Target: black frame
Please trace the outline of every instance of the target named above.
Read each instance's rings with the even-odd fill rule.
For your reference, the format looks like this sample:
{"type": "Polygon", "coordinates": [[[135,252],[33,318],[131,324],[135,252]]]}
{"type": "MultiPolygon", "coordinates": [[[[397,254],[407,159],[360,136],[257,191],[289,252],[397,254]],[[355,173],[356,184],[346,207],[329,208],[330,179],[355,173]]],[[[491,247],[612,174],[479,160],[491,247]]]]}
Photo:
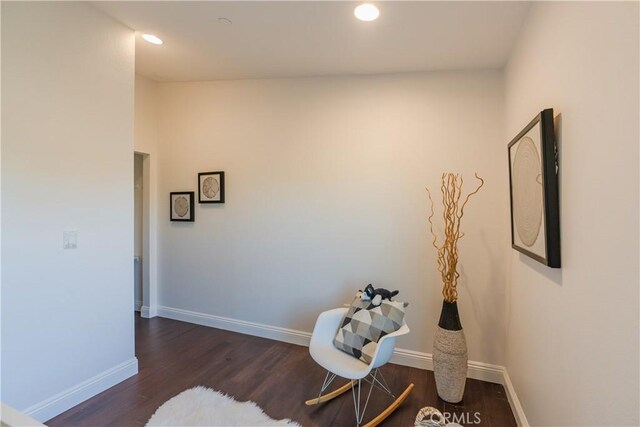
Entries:
{"type": "Polygon", "coordinates": [[[194,203],[195,197],[194,192],[170,192],[170,221],[183,222],[194,222],[195,218],[195,201],[194,203]],[[190,208],[190,214],[188,218],[180,219],[175,219],[172,214],[173,210],[173,195],[184,195],[188,196],[190,208]]]}
{"type": "Polygon", "coordinates": [[[545,109],[536,116],[508,145],[509,182],[511,223],[511,244],[512,248],[552,268],[561,268],[560,248],[559,201],[557,149],[555,138],[553,109],[545,109]],[[516,244],[514,239],[515,235],[513,211],[514,203],[512,181],[511,148],[518,142],[538,123],[540,124],[541,173],[542,181],[542,195],[544,218],[542,225],[546,244],[546,258],[534,253],[516,244]]]}
{"type": "Polygon", "coordinates": [[[202,204],[205,203],[225,203],[225,179],[224,175],[225,175],[224,171],[216,171],[214,172],[208,172],[198,173],[198,202],[202,204]],[[206,176],[209,175],[219,175],[220,191],[219,190],[220,196],[220,200],[202,200],[201,180],[201,176],[206,176]]]}

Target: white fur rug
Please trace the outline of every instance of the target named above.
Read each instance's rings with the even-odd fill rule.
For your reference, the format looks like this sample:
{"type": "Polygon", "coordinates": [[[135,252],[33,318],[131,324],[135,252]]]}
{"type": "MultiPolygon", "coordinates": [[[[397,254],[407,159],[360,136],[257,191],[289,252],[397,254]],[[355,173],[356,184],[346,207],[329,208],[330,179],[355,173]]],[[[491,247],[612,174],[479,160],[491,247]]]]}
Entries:
{"type": "Polygon", "coordinates": [[[226,427],[237,426],[253,427],[276,426],[301,427],[300,425],[287,419],[277,421],[270,418],[253,402],[239,402],[219,392],[202,386],[198,386],[180,393],[163,404],[154,414],[145,426],[170,426],[174,427],[183,426],[222,426],[226,427]]]}

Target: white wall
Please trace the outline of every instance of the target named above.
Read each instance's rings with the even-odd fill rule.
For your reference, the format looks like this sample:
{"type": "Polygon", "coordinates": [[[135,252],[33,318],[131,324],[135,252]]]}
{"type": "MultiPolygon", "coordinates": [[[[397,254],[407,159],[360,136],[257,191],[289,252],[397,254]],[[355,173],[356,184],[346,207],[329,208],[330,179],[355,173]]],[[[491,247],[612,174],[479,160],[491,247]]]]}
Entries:
{"type": "Polygon", "coordinates": [[[378,286],[400,290],[400,298],[411,302],[407,318],[413,332],[398,345],[431,354],[433,336],[442,303],[441,288],[427,226],[428,206],[425,185],[437,192],[441,171],[462,171],[471,190],[475,170],[487,179],[484,190],[469,204],[463,226],[468,235],[461,241],[461,264],[463,271],[459,305],[469,341],[469,359],[503,364],[508,206],[503,131],[502,73],[496,71],[409,74],[368,77],[321,78],[180,83],[159,83],[160,134],[160,305],[310,332],[319,312],[348,302],[355,291],[371,282],[378,286]],[[218,170],[226,172],[226,203],[222,205],[196,205],[195,223],[170,223],[168,201],[169,191],[197,191],[197,173],[218,170]]]}
{"type": "Polygon", "coordinates": [[[507,140],[514,136],[543,108],[552,106],[559,115],[562,270],[553,270],[513,251],[510,262],[510,307],[507,368],[531,425],[638,425],[639,278],[638,273],[638,196],[639,114],[638,3],[566,3],[545,2],[534,5],[507,68],[506,83],[507,140]]]}
{"type": "Polygon", "coordinates": [[[134,150],[143,156],[143,180],[144,184],[142,198],[143,221],[142,226],[142,248],[143,304],[141,312],[143,317],[152,317],[156,316],[157,296],[157,267],[158,193],[158,155],[157,151],[158,137],[157,84],[153,81],[136,74],[135,82],[134,150]]]}
{"type": "Polygon", "coordinates": [[[135,107],[134,130],[134,146],[136,152],[150,154],[156,152],[158,143],[158,111],[157,83],[147,78],[136,74],[135,77],[135,107]]]}
{"type": "Polygon", "coordinates": [[[132,274],[133,234],[132,152],[133,143],[134,38],[132,32],[86,4],[69,2],[18,3],[2,2],[2,252],[2,400],[42,421],[137,372],[134,346],[132,274]],[[78,249],[62,250],[62,232],[66,229],[78,230],[78,249]]]}

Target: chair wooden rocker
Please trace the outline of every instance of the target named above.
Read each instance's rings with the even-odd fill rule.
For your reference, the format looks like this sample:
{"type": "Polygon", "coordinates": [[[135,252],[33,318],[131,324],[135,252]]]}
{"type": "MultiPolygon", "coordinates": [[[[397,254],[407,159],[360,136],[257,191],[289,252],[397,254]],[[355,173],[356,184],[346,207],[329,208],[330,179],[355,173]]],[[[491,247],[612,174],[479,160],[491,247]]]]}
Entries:
{"type": "Polygon", "coordinates": [[[323,383],[318,397],[305,401],[306,405],[314,405],[328,401],[337,397],[351,389],[355,408],[356,424],[359,427],[362,423],[373,387],[380,389],[395,399],[388,407],[365,425],[364,427],[374,427],[388,417],[407,397],[415,385],[411,383],[398,397],[392,394],[379,368],[388,362],[393,353],[396,337],[407,334],[410,330],[404,320],[400,329],[386,335],[379,340],[372,361],[368,365],[359,359],[336,348],[333,343],[334,338],[344,316],[348,308],[338,308],[321,313],[316,322],[312,335],[309,349],[311,357],[321,366],[327,370],[327,374],[323,383]],[[323,394],[336,376],[347,378],[348,383],[329,393],[323,394]],[[361,386],[362,380],[370,384],[366,400],[361,411],[361,386]]]}

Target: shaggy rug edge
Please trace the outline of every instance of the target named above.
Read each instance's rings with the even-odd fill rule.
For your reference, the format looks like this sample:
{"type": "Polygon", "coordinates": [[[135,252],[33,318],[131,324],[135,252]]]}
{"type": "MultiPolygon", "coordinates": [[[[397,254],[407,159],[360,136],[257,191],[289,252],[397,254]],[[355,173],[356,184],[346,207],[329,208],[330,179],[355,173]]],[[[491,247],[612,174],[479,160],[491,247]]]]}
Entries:
{"type": "MultiPolygon", "coordinates": [[[[213,399],[225,399],[225,405],[236,405],[251,409],[260,415],[263,419],[261,424],[249,423],[251,424],[244,424],[248,421],[240,420],[232,425],[237,426],[258,427],[264,425],[294,427],[303,427],[295,421],[288,419],[277,420],[269,417],[259,405],[252,401],[246,401],[242,402],[237,400],[233,397],[222,392],[205,386],[200,385],[182,391],[169,399],[159,406],[146,423],[145,427],[163,426],[186,427],[192,427],[195,425],[186,421],[181,424],[176,424],[175,420],[171,421],[164,419],[163,414],[163,408],[168,408],[167,404],[174,403],[186,394],[201,393],[210,393],[213,399]]],[[[230,424],[224,423],[222,424],[196,424],[199,426],[229,426],[230,424]]]]}

